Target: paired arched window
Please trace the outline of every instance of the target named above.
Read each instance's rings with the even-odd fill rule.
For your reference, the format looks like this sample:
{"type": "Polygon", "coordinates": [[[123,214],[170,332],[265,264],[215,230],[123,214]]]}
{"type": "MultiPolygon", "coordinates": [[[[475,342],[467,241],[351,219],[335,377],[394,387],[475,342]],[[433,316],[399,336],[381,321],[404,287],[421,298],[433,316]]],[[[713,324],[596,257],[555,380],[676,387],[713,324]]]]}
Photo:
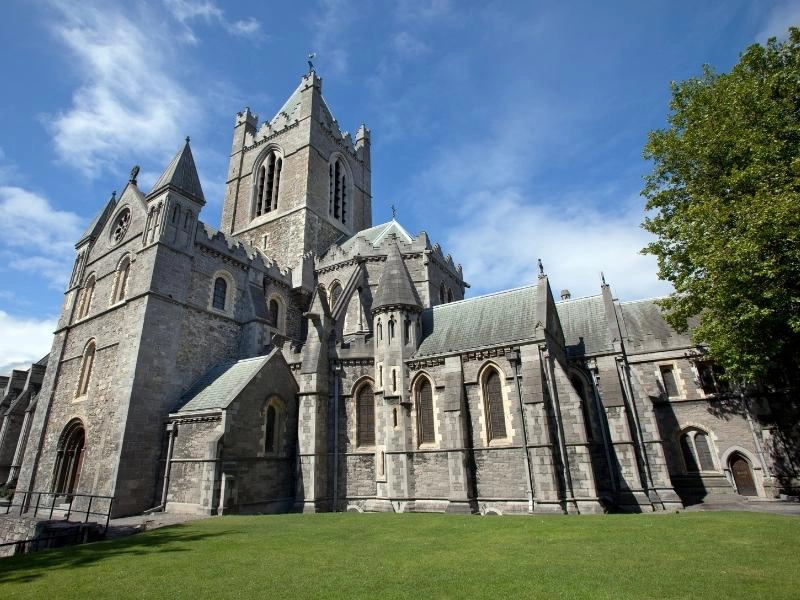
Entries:
{"type": "Polygon", "coordinates": [[[255,217],[277,210],[282,166],[282,159],[276,151],[272,149],[266,157],[258,169],[257,174],[257,180],[255,204],[255,217]]]}
{"type": "Polygon", "coordinates": [[[697,429],[689,429],[682,434],[680,440],[680,445],[686,469],[687,472],[710,471],[714,471],[716,467],[713,458],[710,444],[708,438],[708,434],[704,431],[697,429]]]}
{"type": "Polygon", "coordinates": [[[81,397],[87,394],[94,364],[96,349],[96,344],[94,340],[90,340],[87,344],[83,352],[77,390],[76,391],[76,397],[81,397]]]}
{"type": "Polygon", "coordinates": [[[374,393],[371,383],[366,383],[359,388],[356,395],[357,427],[357,446],[373,446],[375,443],[375,412],[374,393]]]}
{"type": "Polygon", "coordinates": [[[81,296],[80,305],[79,303],[77,318],[80,319],[88,315],[93,297],[96,280],[95,274],[91,274],[86,280],[81,296]]]}
{"type": "Polygon", "coordinates": [[[212,304],[213,308],[220,310],[226,310],[227,292],[228,285],[226,280],[222,277],[217,277],[214,284],[212,304]]]}
{"type": "Polygon", "coordinates": [[[430,382],[427,378],[423,378],[417,388],[416,401],[418,428],[418,444],[435,443],[435,435],[434,416],[432,386],[430,382]]]}
{"type": "Polygon", "coordinates": [[[347,212],[349,209],[349,183],[344,163],[341,157],[337,157],[329,166],[329,179],[330,183],[329,200],[329,212],[330,216],[344,224],[347,222],[347,212]]]}
{"type": "Polygon", "coordinates": [[[489,368],[485,377],[483,388],[485,410],[486,414],[488,439],[490,441],[498,439],[503,439],[507,437],[501,378],[496,369],[489,368]]]}
{"type": "Polygon", "coordinates": [[[281,436],[283,425],[284,412],[282,403],[279,398],[274,397],[266,403],[264,418],[265,416],[264,433],[264,453],[279,453],[282,441],[281,436]]]}
{"type": "Polygon", "coordinates": [[[126,292],[130,269],[130,257],[126,256],[119,264],[115,276],[111,302],[114,304],[120,302],[125,299],[126,292]]]}

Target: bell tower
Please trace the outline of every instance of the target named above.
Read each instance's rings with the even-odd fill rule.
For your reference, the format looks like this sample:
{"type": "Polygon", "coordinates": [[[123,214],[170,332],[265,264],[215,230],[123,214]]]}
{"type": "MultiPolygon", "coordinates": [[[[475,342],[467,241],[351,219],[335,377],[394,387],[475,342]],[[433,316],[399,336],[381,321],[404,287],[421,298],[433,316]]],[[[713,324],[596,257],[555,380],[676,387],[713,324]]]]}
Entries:
{"type": "Polygon", "coordinates": [[[247,108],[236,119],[220,229],[259,248],[282,267],[296,267],[308,252],[321,253],[343,236],[349,236],[372,225],[371,203],[370,132],[363,124],[358,128],[354,141],[350,133],[342,132],[322,96],[322,81],[313,69],[301,78],[300,84],[273,118],[258,125],[258,117],[247,108]]]}

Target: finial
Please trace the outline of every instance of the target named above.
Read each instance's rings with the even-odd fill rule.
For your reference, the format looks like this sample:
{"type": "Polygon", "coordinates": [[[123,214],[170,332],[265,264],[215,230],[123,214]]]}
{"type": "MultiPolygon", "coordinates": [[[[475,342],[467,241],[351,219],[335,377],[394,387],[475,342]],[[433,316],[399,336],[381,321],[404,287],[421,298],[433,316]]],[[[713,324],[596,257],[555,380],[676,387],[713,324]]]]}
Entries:
{"type": "Polygon", "coordinates": [[[112,195],[111,199],[114,200],[116,199],[116,195],[117,193],[115,189],[113,192],[112,190],[112,195]]]}
{"type": "Polygon", "coordinates": [[[397,210],[394,204],[392,206],[391,204],[392,216],[392,220],[395,220],[397,210]]]}
{"type": "Polygon", "coordinates": [[[131,170],[130,175],[129,182],[133,184],[133,185],[137,185],[137,178],[140,170],[140,166],[135,164],[131,170]]]}
{"type": "Polygon", "coordinates": [[[536,260],[538,261],[539,277],[540,279],[545,277],[546,276],[544,270],[543,264],[540,258],[536,260]]]}
{"type": "Polygon", "coordinates": [[[605,286],[607,285],[605,277],[603,272],[602,271],[600,272],[601,278],[601,282],[603,286],[605,286]]]}
{"type": "Polygon", "coordinates": [[[308,54],[307,59],[309,69],[309,73],[314,72],[314,67],[312,62],[313,60],[316,56],[316,52],[311,52],[313,53],[308,54]]]}
{"type": "Polygon", "coordinates": [[[190,136],[187,135],[185,138],[186,145],[187,144],[191,143],[190,142],[190,136]]]}

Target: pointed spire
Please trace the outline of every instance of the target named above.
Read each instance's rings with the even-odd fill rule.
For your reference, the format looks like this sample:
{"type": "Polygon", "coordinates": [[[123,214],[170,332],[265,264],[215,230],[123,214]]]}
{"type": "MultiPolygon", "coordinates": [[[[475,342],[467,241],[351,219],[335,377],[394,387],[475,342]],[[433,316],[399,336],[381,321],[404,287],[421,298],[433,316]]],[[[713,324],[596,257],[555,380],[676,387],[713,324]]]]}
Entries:
{"type": "Polygon", "coordinates": [[[187,135],[184,145],[171,161],[154,185],[148,197],[154,196],[168,187],[203,205],[205,201],[203,193],[190,146],[190,139],[187,135]]]}
{"type": "Polygon", "coordinates": [[[390,306],[408,306],[421,310],[422,306],[404,262],[396,240],[392,240],[390,244],[386,262],[378,286],[374,299],[372,309],[373,311],[390,306]]]}

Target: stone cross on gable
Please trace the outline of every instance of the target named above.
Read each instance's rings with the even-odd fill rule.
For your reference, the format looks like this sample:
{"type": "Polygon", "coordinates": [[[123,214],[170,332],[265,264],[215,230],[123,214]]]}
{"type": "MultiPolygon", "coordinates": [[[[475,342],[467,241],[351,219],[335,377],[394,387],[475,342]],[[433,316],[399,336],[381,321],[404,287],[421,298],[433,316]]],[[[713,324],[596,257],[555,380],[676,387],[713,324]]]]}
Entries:
{"type": "Polygon", "coordinates": [[[392,206],[391,204],[392,215],[392,219],[395,220],[397,210],[394,204],[392,206]]]}

